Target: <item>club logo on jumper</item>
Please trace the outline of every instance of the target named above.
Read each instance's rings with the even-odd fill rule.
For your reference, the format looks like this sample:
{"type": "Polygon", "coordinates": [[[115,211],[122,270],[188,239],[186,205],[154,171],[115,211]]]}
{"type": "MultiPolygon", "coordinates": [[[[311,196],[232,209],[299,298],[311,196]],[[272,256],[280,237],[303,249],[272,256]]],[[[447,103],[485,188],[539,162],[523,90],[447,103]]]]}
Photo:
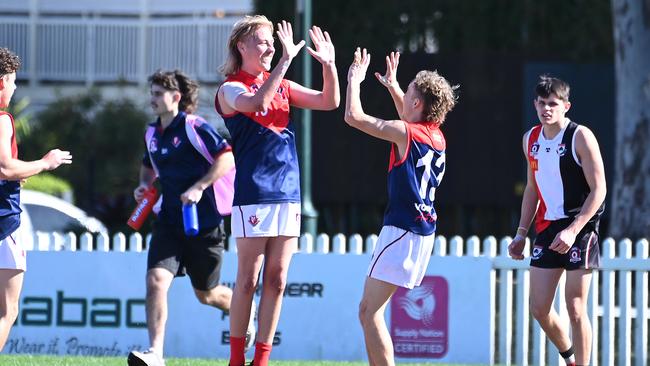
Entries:
{"type": "Polygon", "coordinates": [[[255,215],[251,215],[253,216],[250,216],[248,221],[252,226],[256,226],[260,221],[258,217],[255,215]]]}
{"type": "Polygon", "coordinates": [[[391,300],[391,336],[393,340],[395,355],[400,357],[433,358],[441,358],[446,354],[448,347],[449,290],[447,280],[440,276],[425,276],[420,286],[410,290],[401,287],[397,289],[391,300]]]}
{"type": "Polygon", "coordinates": [[[535,156],[538,154],[540,146],[539,143],[535,142],[531,145],[530,151],[530,155],[534,157],[535,156]]]}
{"type": "Polygon", "coordinates": [[[546,153],[548,153],[552,150],[551,149],[550,147],[546,147],[545,149],[546,153]]]}
{"type": "Polygon", "coordinates": [[[149,149],[150,153],[155,153],[158,149],[157,144],[157,140],[156,138],[152,138],[149,145],[149,149]]]}
{"type": "Polygon", "coordinates": [[[534,246],[532,253],[532,259],[538,260],[542,255],[543,253],[543,247],[541,246],[536,246],[538,245],[534,246]]]}
{"type": "Polygon", "coordinates": [[[557,153],[560,157],[565,155],[566,153],[566,145],[564,144],[559,144],[556,151],[557,153]]]}
{"type": "Polygon", "coordinates": [[[181,144],[181,140],[176,136],[175,136],[172,141],[172,145],[176,148],[181,144]]]}
{"type": "Polygon", "coordinates": [[[569,261],[572,263],[577,263],[581,261],[581,250],[577,247],[572,247],[569,252],[569,261]]]}

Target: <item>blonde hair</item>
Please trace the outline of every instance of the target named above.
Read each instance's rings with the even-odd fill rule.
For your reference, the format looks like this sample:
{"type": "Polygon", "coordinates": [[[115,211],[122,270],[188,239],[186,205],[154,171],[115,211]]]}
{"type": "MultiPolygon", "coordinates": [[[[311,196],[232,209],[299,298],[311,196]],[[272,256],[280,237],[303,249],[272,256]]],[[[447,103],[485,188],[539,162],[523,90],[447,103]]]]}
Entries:
{"type": "Polygon", "coordinates": [[[449,82],[435,71],[422,70],[418,73],[413,80],[414,87],[423,99],[424,103],[423,116],[426,121],[436,121],[442,125],[448,112],[450,112],[457,103],[457,99],[456,90],[460,87],[457,85],[451,86],[449,82]]]}
{"type": "Polygon", "coordinates": [[[219,70],[224,76],[228,76],[237,73],[242,65],[242,57],[237,47],[237,43],[252,35],[258,28],[266,26],[270,28],[273,32],[273,23],[268,20],[264,15],[255,15],[253,16],[246,16],[234,24],[232,32],[229,37],[228,44],[228,54],[226,60],[219,70]]]}

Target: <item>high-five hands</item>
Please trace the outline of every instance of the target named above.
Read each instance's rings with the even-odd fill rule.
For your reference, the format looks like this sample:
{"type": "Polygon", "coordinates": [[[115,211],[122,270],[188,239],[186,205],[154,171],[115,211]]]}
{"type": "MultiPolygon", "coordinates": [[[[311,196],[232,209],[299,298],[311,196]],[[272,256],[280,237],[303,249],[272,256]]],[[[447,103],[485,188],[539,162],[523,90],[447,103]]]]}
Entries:
{"type": "Polygon", "coordinates": [[[362,51],[358,46],[354,54],[354,59],[349,69],[347,78],[349,82],[356,82],[361,83],[365,78],[370,61],[371,56],[364,47],[362,51]]]}
{"type": "Polygon", "coordinates": [[[278,29],[276,33],[283,47],[283,58],[291,60],[295,57],[300,50],[305,44],[305,40],[301,40],[298,44],[294,44],[293,37],[293,33],[291,24],[283,20],[282,23],[277,24],[278,29]]]}
{"type": "Polygon", "coordinates": [[[397,69],[399,62],[400,52],[391,52],[390,55],[386,56],[386,71],[384,75],[382,75],[375,71],[375,75],[381,84],[388,88],[394,86],[398,86],[396,77],[397,73],[397,69]]]}
{"type": "Polygon", "coordinates": [[[309,30],[309,34],[315,48],[315,50],[310,47],[307,47],[307,52],[322,64],[325,65],[325,64],[334,63],[335,59],[335,49],[330,37],[327,31],[322,31],[320,27],[314,26],[309,30]]]}

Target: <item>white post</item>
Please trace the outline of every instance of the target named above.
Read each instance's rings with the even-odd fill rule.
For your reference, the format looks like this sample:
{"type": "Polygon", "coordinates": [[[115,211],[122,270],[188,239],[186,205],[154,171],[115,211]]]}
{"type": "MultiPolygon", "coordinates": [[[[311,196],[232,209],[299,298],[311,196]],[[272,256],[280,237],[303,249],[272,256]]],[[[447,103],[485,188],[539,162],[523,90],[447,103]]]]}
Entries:
{"type": "Polygon", "coordinates": [[[64,238],[62,234],[58,232],[51,232],[51,237],[52,249],[55,251],[60,251],[64,249],[65,242],[64,238]]]}
{"type": "Polygon", "coordinates": [[[592,343],[591,366],[598,366],[600,342],[599,343],[600,325],[599,318],[600,314],[598,301],[599,295],[599,271],[592,271],[592,276],[590,288],[591,288],[588,300],[588,316],[591,322],[592,330],[592,343]]]}
{"type": "Polygon", "coordinates": [[[463,255],[463,241],[462,237],[458,236],[455,236],[451,238],[450,243],[450,253],[452,256],[459,257],[463,255]]]}
{"type": "MultiPolygon", "coordinates": [[[[499,307],[498,311],[499,315],[499,364],[512,365],[511,355],[512,335],[512,289],[513,279],[512,270],[508,269],[500,269],[499,298],[499,307]]],[[[510,241],[505,238],[500,241],[500,257],[507,257],[507,247],[510,241]]]]}
{"type": "Polygon", "coordinates": [[[83,251],[87,251],[89,252],[93,250],[93,237],[91,233],[87,232],[86,232],[81,235],[80,240],[80,244],[81,248],[79,248],[83,251]]]}
{"type": "Polygon", "coordinates": [[[445,237],[441,235],[437,235],[435,238],[434,243],[434,249],[433,251],[435,256],[446,256],[447,254],[447,241],[445,237]]]}
{"type": "Polygon", "coordinates": [[[119,232],[113,236],[113,251],[120,252],[125,252],[126,250],[126,237],[123,233],[119,232]]]}
{"type": "Polygon", "coordinates": [[[350,238],[350,254],[362,255],[363,251],[363,240],[360,234],[353,234],[350,238]]]}
{"type": "MultiPolygon", "coordinates": [[[[614,365],[614,345],[617,343],[614,335],[615,313],[615,272],[610,269],[602,271],[603,280],[602,293],[604,313],[602,322],[603,326],[602,344],[600,348],[602,352],[602,364],[607,366],[614,365]]],[[[603,263],[615,257],[615,243],[613,239],[609,238],[603,241],[603,263]]]]}
{"type": "Polygon", "coordinates": [[[345,254],[346,252],[346,238],[343,234],[339,233],[334,236],[332,245],[333,251],[333,253],[338,254],[345,254]]]}
{"type": "Polygon", "coordinates": [[[314,241],[313,237],[311,233],[303,233],[299,239],[299,242],[300,252],[305,254],[309,254],[313,253],[314,249],[314,241]]]}
{"type": "MultiPolygon", "coordinates": [[[[490,337],[489,344],[490,353],[489,360],[489,365],[494,365],[495,361],[496,325],[496,271],[493,267],[489,274],[490,278],[490,289],[489,293],[490,299],[490,314],[492,314],[489,320],[490,337]]],[[[492,259],[496,256],[497,246],[496,238],[493,236],[488,236],[483,243],[483,255],[492,259]]]]}
{"type": "Polygon", "coordinates": [[[546,366],[546,348],[545,335],[538,322],[535,319],[533,322],[533,353],[532,357],[533,365],[538,366],[546,366]]]}
{"type": "Polygon", "coordinates": [[[529,269],[516,269],[516,276],[517,285],[516,298],[516,312],[517,316],[516,323],[516,335],[515,364],[518,365],[524,366],[528,365],[529,337],[530,328],[529,321],[529,300],[530,296],[529,279],[529,269]]]}
{"type": "Polygon", "coordinates": [[[135,232],[129,236],[129,251],[136,252],[142,252],[143,247],[142,238],[141,234],[139,232],[135,232]]]}
{"type": "Polygon", "coordinates": [[[144,241],[146,249],[148,250],[151,242],[152,234],[153,233],[149,233],[145,236],[145,240],[144,241]]]}
{"type": "Polygon", "coordinates": [[[378,237],[376,234],[371,234],[366,238],[365,245],[365,252],[371,254],[373,253],[377,243],[378,237]]]}
{"type": "Polygon", "coordinates": [[[319,254],[325,254],[329,253],[330,249],[330,245],[329,236],[326,234],[322,233],[317,236],[317,247],[316,252],[319,254]]]}
{"type": "Polygon", "coordinates": [[[480,241],[478,237],[476,236],[471,236],[471,237],[467,239],[467,256],[476,257],[480,256],[480,241]]]}
{"type": "Polygon", "coordinates": [[[107,233],[101,233],[97,234],[97,251],[109,252],[110,248],[110,243],[109,238],[107,233]]]}
{"type": "Polygon", "coordinates": [[[77,238],[76,234],[72,232],[68,232],[65,236],[64,243],[64,249],[67,251],[76,251],[77,249],[77,238]]]}
{"type": "Polygon", "coordinates": [[[237,253],[237,250],[236,237],[232,235],[227,239],[228,241],[228,250],[226,251],[233,253],[237,253]]]}
{"type": "MultiPolygon", "coordinates": [[[[617,337],[618,349],[618,366],[631,366],[631,330],[632,326],[631,315],[632,310],[631,301],[631,271],[622,269],[618,271],[620,283],[618,287],[619,295],[619,303],[620,315],[618,325],[618,333],[617,337]]],[[[632,243],[629,239],[625,239],[618,243],[620,251],[618,258],[623,258],[628,260],[632,258],[632,243]]]]}
{"type": "MultiPolygon", "coordinates": [[[[646,366],[648,359],[648,324],[647,320],[650,316],[646,304],[648,304],[648,278],[648,271],[638,270],[635,273],[635,282],[636,289],[635,293],[636,315],[636,326],[634,334],[635,344],[635,366],[646,366]]],[[[647,239],[641,239],[636,244],[636,256],[637,260],[647,263],[649,256],[649,245],[647,239]]]]}

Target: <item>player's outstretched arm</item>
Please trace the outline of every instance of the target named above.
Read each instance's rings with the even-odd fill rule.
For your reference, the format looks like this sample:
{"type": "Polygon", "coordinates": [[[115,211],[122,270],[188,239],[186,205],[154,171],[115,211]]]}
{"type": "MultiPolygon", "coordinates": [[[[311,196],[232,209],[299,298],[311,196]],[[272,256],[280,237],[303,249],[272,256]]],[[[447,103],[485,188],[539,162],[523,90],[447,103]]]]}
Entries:
{"type": "Polygon", "coordinates": [[[383,85],[387,88],[392,98],[400,119],[404,120],[403,111],[403,103],[404,93],[400,87],[396,78],[400,55],[400,52],[392,52],[386,56],[386,71],[384,76],[375,71],[375,76],[379,81],[383,85]]]}
{"type": "Polygon", "coordinates": [[[365,114],[362,107],[360,97],[360,84],[365,78],[368,66],[370,62],[370,56],[365,49],[361,50],[358,47],[355,52],[354,60],[348,71],[348,83],[346,97],[346,106],[344,119],[349,125],[362,131],[372,136],[395,143],[401,151],[404,151],[407,141],[407,133],[405,122],[398,120],[384,120],[365,114]]]}
{"type": "MultiPolygon", "coordinates": [[[[268,78],[256,93],[243,92],[235,97],[232,103],[227,104],[238,112],[263,112],[268,109],[280,84],[286,73],[293,59],[304,45],[306,41],[302,40],[297,44],[294,44],[291,24],[285,21],[278,25],[276,33],[283,48],[283,54],[278,63],[272,71],[268,78]]],[[[226,99],[222,94],[222,90],[220,89],[219,101],[225,101],[226,99]]]]}
{"type": "Polygon", "coordinates": [[[318,26],[313,26],[309,31],[310,37],[314,45],[314,49],[307,47],[307,52],[322,64],[323,72],[323,87],[321,91],[307,88],[295,82],[291,82],[291,104],[295,107],[318,110],[331,110],[337,108],[340,103],[340,90],[337,71],[335,63],[335,49],[328,32],[321,30],[318,26]]]}
{"type": "Polygon", "coordinates": [[[539,200],[534,181],[535,178],[533,172],[530,161],[528,159],[526,135],[525,137],[524,135],[523,144],[524,155],[527,162],[527,183],[522,198],[520,219],[516,234],[512,241],[508,247],[509,254],[513,259],[520,260],[524,259],[523,252],[525,245],[525,240],[530,226],[538,207],[539,200]]]}
{"type": "Polygon", "coordinates": [[[40,159],[33,161],[23,161],[12,157],[11,146],[11,140],[13,132],[10,117],[4,115],[0,117],[0,179],[11,180],[19,180],[28,178],[43,171],[56,169],[62,164],[70,164],[72,157],[69,151],[62,151],[58,149],[51,150],[40,159]]]}

